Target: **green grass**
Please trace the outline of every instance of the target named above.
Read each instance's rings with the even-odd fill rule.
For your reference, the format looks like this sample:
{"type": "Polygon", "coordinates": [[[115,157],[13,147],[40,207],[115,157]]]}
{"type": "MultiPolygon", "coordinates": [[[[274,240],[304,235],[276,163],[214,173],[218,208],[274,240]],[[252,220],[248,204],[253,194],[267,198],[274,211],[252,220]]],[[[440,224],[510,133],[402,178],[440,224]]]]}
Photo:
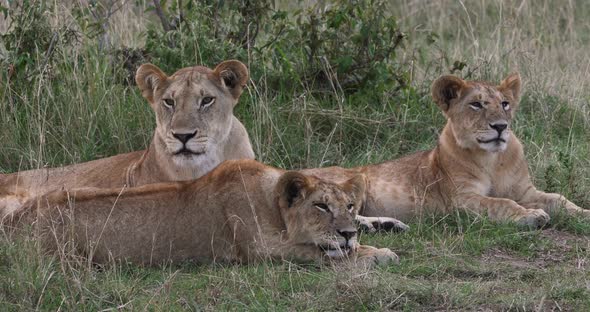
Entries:
{"type": "Polygon", "coordinates": [[[428,217],[412,224],[412,231],[397,235],[365,235],[361,238],[364,243],[380,246],[388,246],[399,253],[402,263],[369,271],[351,270],[334,267],[271,262],[254,265],[184,265],[160,268],[143,268],[128,264],[112,264],[104,268],[89,267],[76,259],[62,260],[38,255],[34,242],[2,243],[0,251],[0,299],[4,308],[13,310],[34,309],[98,310],[121,307],[131,310],[186,310],[220,309],[255,310],[375,310],[392,309],[399,310],[468,309],[531,309],[541,305],[569,310],[584,310],[590,306],[586,281],[590,276],[584,267],[589,254],[587,238],[561,229],[526,231],[509,224],[496,224],[464,214],[428,217]]]}
{"type": "MultiPolygon", "coordinates": [[[[427,310],[589,310],[590,304],[588,285],[590,256],[590,222],[572,216],[553,215],[551,228],[529,232],[510,224],[497,224],[463,213],[444,216],[430,216],[411,222],[409,233],[362,235],[362,243],[390,248],[399,254],[402,263],[367,272],[322,266],[304,266],[279,262],[240,266],[187,264],[161,268],[144,268],[126,264],[95,267],[73,257],[57,258],[41,255],[35,242],[2,238],[0,244],[0,310],[170,310],[427,310]]],[[[524,81],[523,97],[513,127],[523,142],[533,180],[540,189],[562,193],[582,207],[590,208],[590,88],[585,65],[590,62],[588,8],[581,0],[562,5],[550,0],[509,4],[504,1],[455,1],[394,1],[391,8],[410,38],[398,56],[402,65],[412,69],[412,88],[399,94],[365,92],[349,96],[336,92],[321,95],[311,90],[272,89],[264,78],[251,82],[235,112],[248,129],[258,160],[287,169],[335,165],[354,166],[391,159],[412,152],[433,147],[445,119],[429,98],[429,85],[438,75],[447,74],[455,61],[463,61],[468,65],[456,75],[498,81],[512,70],[520,70],[524,81]]],[[[94,41],[86,40],[75,49],[61,50],[55,57],[67,64],[54,69],[53,76],[35,76],[19,86],[0,80],[0,173],[74,163],[145,148],[150,140],[154,125],[153,114],[135,87],[122,85],[114,79],[109,53],[98,53],[94,41]]],[[[155,22],[152,16],[129,5],[114,15],[109,30],[113,42],[129,41],[141,46],[142,26],[155,22]]],[[[68,22],[69,14],[48,13],[57,24],[68,22]]],[[[264,72],[264,64],[250,64],[252,71],[264,72]]]]}

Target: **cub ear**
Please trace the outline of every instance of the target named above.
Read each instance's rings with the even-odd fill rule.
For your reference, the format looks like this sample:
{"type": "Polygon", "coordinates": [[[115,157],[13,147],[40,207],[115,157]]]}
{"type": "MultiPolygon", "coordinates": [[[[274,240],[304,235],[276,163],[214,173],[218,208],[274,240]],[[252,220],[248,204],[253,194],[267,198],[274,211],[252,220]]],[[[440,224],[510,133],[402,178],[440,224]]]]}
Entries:
{"type": "Polygon", "coordinates": [[[295,201],[301,198],[304,198],[311,189],[312,183],[308,177],[298,172],[294,171],[288,171],[282,175],[278,182],[275,190],[279,197],[279,206],[282,208],[288,208],[292,207],[295,201]]]}
{"type": "Polygon", "coordinates": [[[521,85],[521,78],[519,73],[518,72],[514,72],[509,75],[503,80],[502,81],[498,87],[498,90],[503,91],[505,90],[510,92],[512,96],[515,101],[519,101],[520,99],[521,85]]]}
{"type": "Polygon", "coordinates": [[[157,89],[163,87],[163,83],[167,80],[167,75],[156,66],[148,63],[149,64],[144,64],[139,67],[136,73],[135,79],[138,86],[141,91],[142,95],[150,104],[153,103],[154,93],[157,89]]]}
{"type": "Polygon", "coordinates": [[[458,98],[461,94],[461,90],[466,86],[465,81],[457,77],[450,75],[444,75],[435,80],[432,85],[431,89],[431,93],[434,100],[437,105],[445,112],[450,108],[450,102],[454,99],[458,98]]]}
{"type": "Polygon", "coordinates": [[[243,89],[246,85],[248,81],[249,77],[248,69],[242,62],[235,60],[229,60],[221,63],[215,67],[214,71],[214,75],[220,78],[224,85],[230,92],[235,99],[238,99],[242,93],[243,89]]]}
{"type": "MultiPolygon", "coordinates": [[[[343,189],[348,193],[352,194],[357,204],[362,204],[365,198],[365,194],[367,183],[366,176],[363,174],[358,174],[352,178],[342,184],[343,189]]],[[[361,207],[359,206],[357,209],[361,207]]]]}

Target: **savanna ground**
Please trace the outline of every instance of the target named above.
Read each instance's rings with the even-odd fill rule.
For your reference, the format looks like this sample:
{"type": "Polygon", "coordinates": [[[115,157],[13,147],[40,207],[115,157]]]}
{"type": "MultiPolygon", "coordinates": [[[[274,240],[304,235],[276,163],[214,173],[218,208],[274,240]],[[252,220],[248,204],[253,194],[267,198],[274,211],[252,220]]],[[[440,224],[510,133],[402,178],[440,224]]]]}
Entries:
{"type": "MultiPolygon", "coordinates": [[[[197,64],[212,66],[225,58],[238,58],[249,65],[253,78],[236,111],[248,130],[259,160],[282,168],[297,168],[335,165],[352,166],[381,161],[434,146],[445,119],[429,98],[429,84],[441,74],[453,73],[467,78],[497,81],[510,72],[518,69],[524,79],[524,93],[513,128],[525,145],[531,174],[538,188],[563,194],[582,207],[590,208],[590,22],[590,7],[583,1],[449,1],[393,0],[380,7],[378,1],[341,2],[319,10],[308,2],[239,1],[235,4],[213,1],[162,1],[169,32],[146,1],[0,1],[6,15],[0,21],[0,123],[0,171],[6,172],[85,161],[142,148],[149,142],[154,125],[152,112],[135,87],[126,81],[127,69],[149,60],[170,72],[182,66],[197,64]]],[[[560,215],[553,216],[551,228],[532,232],[509,224],[494,224],[483,218],[460,213],[413,220],[409,233],[362,235],[362,242],[395,250],[402,263],[370,271],[350,270],[275,262],[244,266],[186,264],[161,268],[145,268],[118,263],[100,269],[67,255],[53,257],[42,255],[34,241],[0,239],[0,310],[14,310],[286,310],[590,310],[590,222],[560,215]]]]}

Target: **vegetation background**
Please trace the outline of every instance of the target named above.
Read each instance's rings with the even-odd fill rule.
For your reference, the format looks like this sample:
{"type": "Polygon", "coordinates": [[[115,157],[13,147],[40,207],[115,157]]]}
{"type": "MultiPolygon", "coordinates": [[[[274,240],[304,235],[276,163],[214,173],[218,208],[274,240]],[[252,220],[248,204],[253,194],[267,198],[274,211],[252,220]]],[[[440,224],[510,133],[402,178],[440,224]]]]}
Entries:
{"type": "MultiPolygon", "coordinates": [[[[434,146],[445,119],[429,98],[429,85],[439,75],[452,73],[467,79],[499,81],[511,71],[520,71],[524,81],[524,93],[513,129],[524,143],[532,177],[540,189],[562,193],[582,207],[590,208],[590,27],[590,7],[585,1],[383,0],[268,1],[178,0],[82,0],[78,1],[0,0],[0,172],[59,166],[145,148],[151,139],[154,115],[133,84],[133,72],[142,62],[152,62],[169,72],[199,63],[211,67],[224,59],[240,59],[250,67],[252,79],[235,112],[248,128],[258,160],[287,169],[335,165],[352,166],[382,161],[434,146]]],[[[365,235],[360,240],[397,251],[402,263],[368,272],[274,262],[247,266],[193,265],[147,268],[117,263],[100,269],[67,255],[51,257],[41,255],[34,241],[0,239],[0,310],[228,310],[586,310],[590,308],[590,222],[555,214],[551,228],[529,232],[515,226],[492,224],[487,219],[461,213],[414,220],[410,233],[365,235]]]]}

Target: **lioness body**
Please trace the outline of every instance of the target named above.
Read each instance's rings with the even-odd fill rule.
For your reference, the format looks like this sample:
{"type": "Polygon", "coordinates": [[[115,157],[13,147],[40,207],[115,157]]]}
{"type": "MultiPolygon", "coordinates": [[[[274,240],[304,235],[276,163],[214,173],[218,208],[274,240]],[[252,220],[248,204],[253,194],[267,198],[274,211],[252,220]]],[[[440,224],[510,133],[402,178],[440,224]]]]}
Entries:
{"type": "Polygon", "coordinates": [[[557,194],[551,194],[538,191],[531,182],[522,144],[510,130],[509,125],[519,101],[520,89],[520,77],[516,74],[508,77],[498,87],[482,82],[468,82],[452,76],[444,76],[435,81],[432,89],[433,97],[447,117],[447,124],[443,130],[436,148],[379,164],[350,169],[335,167],[303,171],[333,181],[339,181],[359,173],[365,174],[368,180],[366,200],[360,214],[371,217],[388,217],[406,220],[421,215],[425,212],[440,212],[447,213],[456,208],[461,208],[483,215],[498,221],[512,221],[531,226],[542,226],[550,220],[547,212],[563,207],[570,213],[589,213],[557,194]]]}
{"type": "Polygon", "coordinates": [[[32,170],[5,175],[0,175],[0,213],[4,215],[9,214],[28,198],[40,195],[52,190],[80,187],[95,187],[99,188],[133,186],[169,181],[179,181],[195,179],[207,173],[225,160],[234,159],[254,159],[254,154],[245,128],[232,113],[248,77],[247,69],[242,63],[235,61],[227,61],[217,66],[214,70],[199,66],[181,69],[169,78],[156,67],[150,64],[144,65],[138,69],[137,78],[138,85],[155,112],[157,124],[152,141],[148,149],[114,156],[84,163],[58,168],[32,170]]]}
{"type": "Polygon", "coordinates": [[[396,256],[390,250],[358,245],[353,221],[357,208],[361,204],[365,186],[364,176],[357,176],[341,184],[330,183],[292,171],[288,172],[263,165],[252,160],[226,161],[207,175],[195,181],[151,184],[130,189],[76,189],[68,191],[56,191],[28,202],[13,216],[13,224],[34,224],[46,247],[55,250],[69,246],[76,246],[76,252],[81,252],[101,264],[113,259],[130,261],[142,264],[157,264],[190,260],[200,262],[248,262],[271,258],[316,261],[328,258],[339,259],[358,256],[372,264],[395,260],[396,256]]]}

